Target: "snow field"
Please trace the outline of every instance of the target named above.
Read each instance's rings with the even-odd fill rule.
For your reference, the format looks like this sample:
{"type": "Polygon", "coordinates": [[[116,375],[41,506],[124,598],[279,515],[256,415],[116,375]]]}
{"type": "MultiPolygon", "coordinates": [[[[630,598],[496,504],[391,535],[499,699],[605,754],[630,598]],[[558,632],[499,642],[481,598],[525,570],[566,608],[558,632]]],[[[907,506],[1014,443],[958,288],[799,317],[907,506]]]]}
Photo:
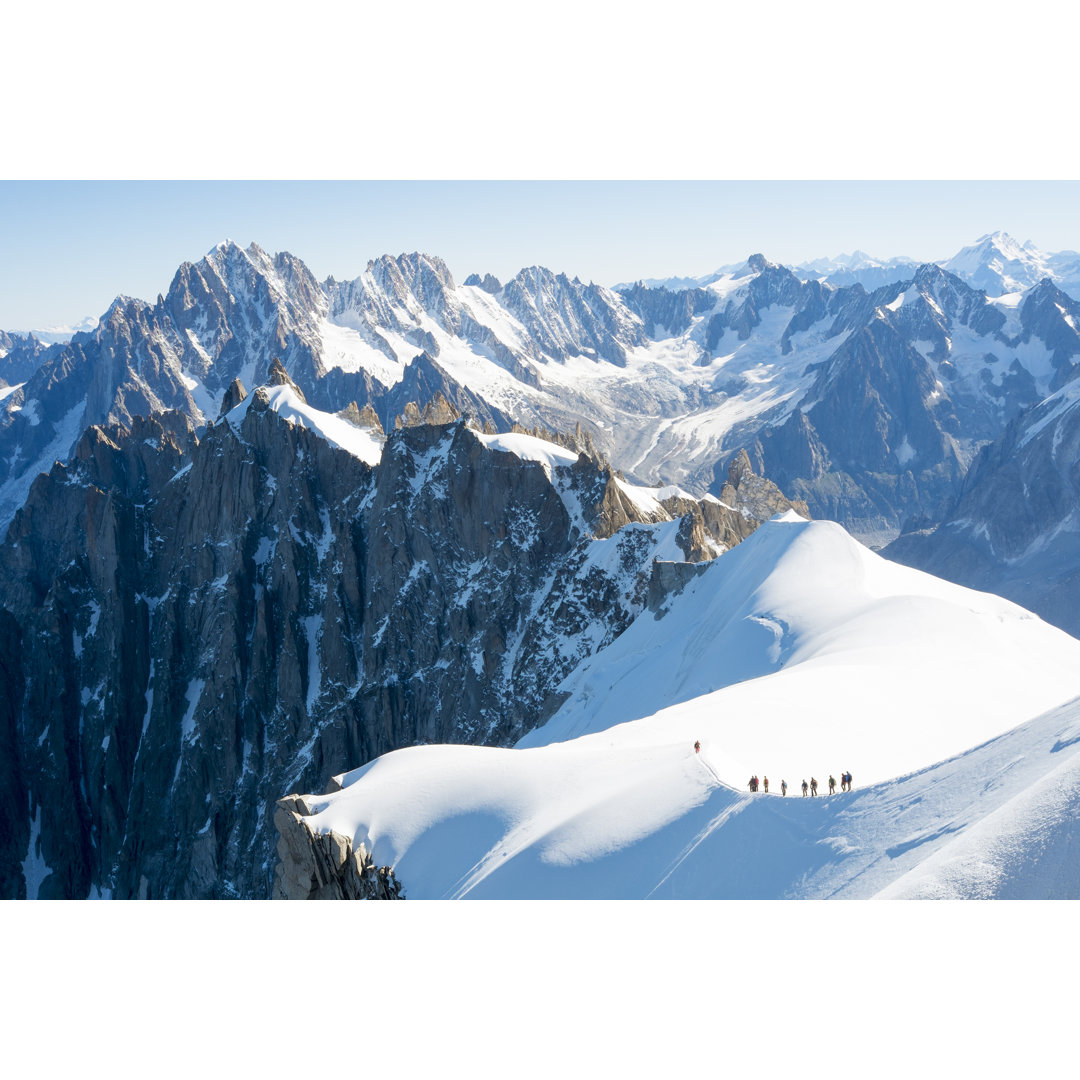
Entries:
{"type": "Polygon", "coordinates": [[[879,558],[832,524],[787,515],[774,519],[692,581],[659,620],[646,611],[626,632],[562,683],[571,697],[546,725],[524,737],[514,750],[434,745],[397,751],[343,777],[343,791],[313,798],[313,828],[343,833],[372,849],[377,862],[393,865],[411,897],[507,897],[784,896],[873,895],[948,840],[952,832],[927,792],[947,773],[969,808],[961,829],[1016,795],[1019,779],[989,782],[1001,770],[986,747],[1024,738],[1010,729],[1080,694],[1080,643],[1004,600],[957,587],[879,558]],[[826,798],[828,774],[852,770],[856,792],[826,798]],[[772,795],[743,793],[751,772],[770,776],[772,795]],[[802,800],[798,785],[815,775],[820,798],[802,800]],[[781,778],[790,784],[787,800],[778,795],[781,778]]]}

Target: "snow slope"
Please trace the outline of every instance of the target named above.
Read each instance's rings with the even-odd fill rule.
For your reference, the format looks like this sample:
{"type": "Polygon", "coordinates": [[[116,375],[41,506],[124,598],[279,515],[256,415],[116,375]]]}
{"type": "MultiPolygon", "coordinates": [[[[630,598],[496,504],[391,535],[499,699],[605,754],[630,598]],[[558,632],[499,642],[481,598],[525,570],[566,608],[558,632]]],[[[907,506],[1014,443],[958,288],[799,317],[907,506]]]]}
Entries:
{"type": "Polygon", "coordinates": [[[1080,643],[1007,601],[965,589],[885,560],[849,537],[840,526],[830,522],[807,522],[789,511],[714,563],[674,601],[664,619],[639,618],[612,646],[575,671],[562,686],[571,698],[544,727],[525,736],[520,746],[537,746],[608,729],[634,719],[692,741],[708,728],[717,745],[717,764],[724,780],[740,787],[751,772],[790,777],[857,767],[862,782],[881,780],[958,752],[1080,693],[1080,643]]]}
{"type": "Polygon", "coordinates": [[[291,424],[312,430],[332,445],[371,465],[377,464],[381,458],[383,438],[367,427],[359,427],[338,415],[316,409],[307,403],[291,386],[280,384],[261,387],[227,414],[228,421],[238,431],[248,410],[258,394],[266,399],[269,407],[291,424]]]}
{"type": "MultiPolygon", "coordinates": [[[[397,750],[343,777],[341,792],[307,797],[313,829],[344,834],[372,849],[376,862],[393,865],[409,897],[774,897],[869,896],[890,888],[899,895],[988,895],[1016,880],[1015,867],[1035,859],[1023,839],[1041,834],[1044,846],[1069,842],[1073,784],[1080,781],[1080,702],[1057,708],[1080,695],[1080,643],[1012,604],[888,563],[858,544],[836,525],[785,516],[768,523],[692,581],[659,620],[646,611],[627,631],[562,684],[571,697],[547,725],[511,749],[433,746],[397,750]],[[845,769],[853,770],[856,793],[802,801],[797,784],[813,773],[822,785],[845,769]],[[789,780],[789,798],[743,793],[750,772],[789,780]],[[978,863],[997,857],[998,872],[978,863]]],[[[1051,895],[1073,895],[1080,882],[1080,869],[1039,885],[1051,895]]]]}

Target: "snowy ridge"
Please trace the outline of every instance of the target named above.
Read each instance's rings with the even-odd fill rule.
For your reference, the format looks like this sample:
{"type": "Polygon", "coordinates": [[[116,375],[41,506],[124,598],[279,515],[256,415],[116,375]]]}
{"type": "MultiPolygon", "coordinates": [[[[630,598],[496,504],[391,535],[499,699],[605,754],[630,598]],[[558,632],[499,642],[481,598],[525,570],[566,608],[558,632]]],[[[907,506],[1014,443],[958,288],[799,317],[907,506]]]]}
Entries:
{"type": "Polygon", "coordinates": [[[479,432],[473,432],[486,447],[512,453],[526,461],[536,461],[543,465],[550,479],[553,469],[562,466],[570,466],[576,463],[579,454],[562,446],[524,433],[487,434],[479,432]]]}
{"type": "Polygon", "coordinates": [[[960,830],[1018,794],[1016,784],[996,755],[1041,740],[1074,752],[1078,709],[1012,730],[1080,694],[1080,643],[1006,602],[884,562],[828,523],[808,523],[792,515],[770,522],[692,581],[658,621],[647,613],[562,685],[572,695],[550,722],[509,750],[438,746],[399,750],[344,776],[339,793],[306,797],[315,831],[334,831],[374,851],[376,862],[392,865],[411,897],[868,896],[882,890],[960,830]],[[793,800],[799,782],[813,773],[821,785],[849,767],[860,789],[837,800],[793,800]],[[950,826],[927,795],[941,769],[953,770],[967,819],[950,826]],[[789,781],[789,799],[740,794],[750,771],[789,781]],[[746,860],[765,843],[771,858],[746,860]]]}
{"type": "Polygon", "coordinates": [[[661,503],[664,491],[673,494],[682,490],[673,485],[662,488],[652,489],[630,484],[616,477],[615,482],[620,490],[631,500],[641,513],[659,515],[666,514],[661,503]]]}
{"type": "Polygon", "coordinates": [[[827,767],[831,754],[857,756],[863,781],[883,779],[964,749],[1080,692],[1080,672],[1069,669],[1080,643],[1005,600],[967,590],[887,561],[857,543],[832,522],[807,522],[791,512],[762,526],[753,536],[713,563],[675,599],[661,621],[638,620],[613,645],[574,672],[562,687],[571,698],[547,724],[523,737],[519,746],[535,746],[610,729],[629,720],[684,727],[687,734],[716,713],[724,735],[724,780],[736,784],[761,767],[760,757],[784,774],[827,767]],[[881,742],[883,729],[904,730],[904,745],[881,742]],[[761,724],[763,696],[770,704],[770,723],[761,724]],[[865,719],[865,700],[875,701],[874,720],[865,719]],[[986,656],[1005,653],[990,669],[986,656]],[[1043,673],[1034,686],[1029,671],[1043,673]]]}
{"type": "Polygon", "coordinates": [[[273,385],[259,388],[225,416],[237,432],[252,403],[258,399],[291,424],[310,429],[332,445],[371,465],[377,464],[381,457],[384,439],[369,428],[357,426],[339,416],[313,408],[298,395],[293,387],[286,385],[273,385]]]}
{"type": "MultiPolygon", "coordinates": [[[[1044,400],[1032,414],[1019,443],[1021,448],[1036,438],[1052,424],[1058,424],[1080,404],[1080,379],[1075,379],[1044,400]]],[[[1060,432],[1055,435],[1055,448],[1061,436],[1060,432]]]]}

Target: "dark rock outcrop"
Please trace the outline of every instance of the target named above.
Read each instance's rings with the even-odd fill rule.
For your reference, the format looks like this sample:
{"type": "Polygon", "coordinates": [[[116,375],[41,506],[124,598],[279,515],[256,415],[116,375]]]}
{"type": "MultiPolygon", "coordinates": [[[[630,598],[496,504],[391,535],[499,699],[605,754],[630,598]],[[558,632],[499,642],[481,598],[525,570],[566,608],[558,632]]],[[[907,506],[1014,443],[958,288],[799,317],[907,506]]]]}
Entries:
{"type": "Polygon", "coordinates": [[[221,408],[219,412],[219,419],[244,401],[247,396],[247,392],[239,378],[235,378],[227,389],[223,397],[221,408]]]}
{"type": "Polygon", "coordinates": [[[478,274],[474,273],[465,278],[464,285],[469,286],[475,286],[480,288],[492,295],[498,294],[502,287],[500,281],[492,274],[486,273],[482,279],[478,274]]]}

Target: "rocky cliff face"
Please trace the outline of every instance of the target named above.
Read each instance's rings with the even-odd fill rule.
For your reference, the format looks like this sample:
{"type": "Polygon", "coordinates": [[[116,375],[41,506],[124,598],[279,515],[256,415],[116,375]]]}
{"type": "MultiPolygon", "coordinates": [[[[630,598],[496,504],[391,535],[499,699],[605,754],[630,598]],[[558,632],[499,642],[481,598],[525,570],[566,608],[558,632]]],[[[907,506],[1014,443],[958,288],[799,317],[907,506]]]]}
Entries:
{"type": "MultiPolygon", "coordinates": [[[[246,395],[238,383],[229,390],[230,409],[198,438],[187,415],[176,411],[86,430],[71,461],[36,479],[0,550],[0,802],[9,825],[0,839],[0,886],[6,896],[226,897],[270,895],[275,861],[273,811],[283,792],[324,788],[331,776],[397,747],[427,741],[512,742],[556,707],[558,683],[580,660],[621,632],[644,607],[654,558],[708,557],[754,523],[738,492],[754,486],[745,476],[732,488],[731,519],[692,499],[677,518],[660,506],[645,512],[597,460],[523,435],[516,453],[465,422],[411,423],[389,433],[379,464],[370,465],[274,410],[280,390],[302,403],[302,394],[280,365],[271,386],[246,395]]],[[[376,421],[355,409],[351,423],[376,421]]]]}
{"type": "Polygon", "coordinates": [[[840,517],[855,500],[866,531],[888,532],[903,509],[913,505],[929,509],[950,498],[967,466],[953,438],[959,427],[951,400],[942,391],[929,362],[886,320],[878,320],[849,334],[837,349],[828,366],[820,370],[809,395],[815,402],[806,412],[793,413],[783,428],[765,429],[752,446],[759,468],[813,504],[820,516],[840,517]]]}
{"type": "Polygon", "coordinates": [[[999,592],[1072,634],[1080,637],[1080,380],[1076,379],[1012,423],[1002,437],[982,450],[965,479],[961,491],[939,523],[915,522],[884,551],[888,557],[970,587],[999,592]]]}
{"type": "Polygon", "coordinates": [[[154,303],[119,296],[92,331],[76,333],[68,344],[51,348],[21,390],[19,399],[0,404],[0,526],[5,527],[26,497],[33,478],[56,460],[67,461],[85,427],[117,423],[130,426],[134,417],[169,410],[181,411],[196,427],[216,416],[223,392],[236,376],[248,385],[265,380],[270,357],[280,356],[288,368],[308,375],[318,369],[321,344],[318,328],[327,300],[303,264],[286,253],[271,257],[253,244],[245,251],[227,241],[196,264],[185,263],[179,268],[167,293],[154,303]]]}
{"type": "Polygon", "coordinates": [[[641,319],[648,336],[655,338],[676,336],[685,333],[692,325],[695,316],[712,311],[716,303],[715,295],[704,289],[669,290],[663,287],[651,288],[639,283],[620,291],[620,296],[627,307],[641,319]]]}
{"type": "Polygon", "coordinates": [[[505,308],[513,314],[537,344],[540,353],[562,361],[571,356],[584,356],[622,366],[626,364],[627,349],[643,343],[646,335],[641,320],[631,312],[614,292],[591,283],[587,286],[562,274],[556,274],[544,268],[535,266],[523,270],[506,284],[501,294],[505,308]]]}

